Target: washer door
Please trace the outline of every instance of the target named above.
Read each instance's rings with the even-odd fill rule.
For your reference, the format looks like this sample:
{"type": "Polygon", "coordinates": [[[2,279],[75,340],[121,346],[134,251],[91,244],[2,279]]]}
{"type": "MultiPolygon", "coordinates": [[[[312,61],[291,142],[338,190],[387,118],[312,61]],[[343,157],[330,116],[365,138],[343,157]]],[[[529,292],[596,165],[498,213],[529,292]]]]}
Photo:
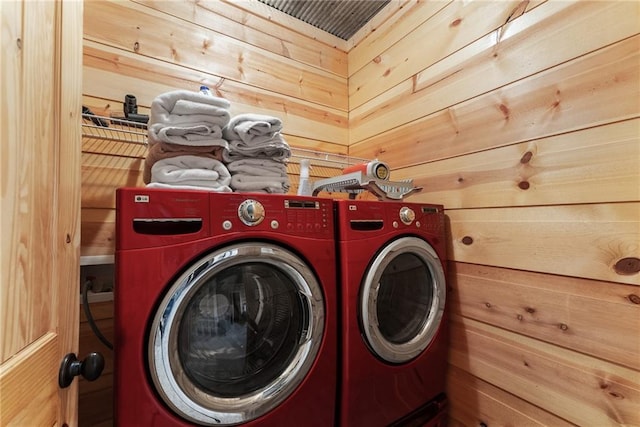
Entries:
{"type": "Polygon", "coordinates": [[[182,418],[204,425],[230,425],[246,422],[262,415],[274,408],[293,392],[309,371],[320,347],[324,326],[324,303],[320,286],[310,268],[294,254],[278,246],[261,243],[242,243],[222,248],[199,260],[174,282],[159,307],[151,327],[148,352],[151,377],[162,399],[182,418]]]}
{"type": "Polygon", "coordinates": [[[399,364],[407,362],[419,355],[431,342],[439,328],[444,311],[446,292],[445,277],[441,262],[433,248],[424,240],[413,237],[404,237],[391,242],[376,257],[365,275],[360,298],[360,309],[362,326],[366,340],[375,355],[388,363],[399,364]]]}

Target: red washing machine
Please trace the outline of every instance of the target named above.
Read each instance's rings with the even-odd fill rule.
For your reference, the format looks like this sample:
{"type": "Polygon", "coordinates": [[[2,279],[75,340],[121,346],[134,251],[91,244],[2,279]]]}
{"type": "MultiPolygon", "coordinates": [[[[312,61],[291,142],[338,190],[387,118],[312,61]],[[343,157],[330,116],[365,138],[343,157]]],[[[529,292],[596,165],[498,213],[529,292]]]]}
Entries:
{"type": "Polygon", "coordinates": [[[341,383],[339,387],[339,425],[343,427],[408,426],[445,426],[447,400],[445,394],[448,342],[448,330],[445,318],[446,285],[445,278],[446,249],[445,242],[445,219],[442,206],[416,203],[342,200],[336,201],[341,299],[341,325],[341,383]]]}
{"type": "Polygon", "coordinates": [[[332,200],[298,196],[180,191],[161,189],[128,188],[117,190],[115,321],[115,421],[118,426],[184,426],[191,425],[330,426],[334,424],[337,382],[337,316],[333,204],[332,200]]]}

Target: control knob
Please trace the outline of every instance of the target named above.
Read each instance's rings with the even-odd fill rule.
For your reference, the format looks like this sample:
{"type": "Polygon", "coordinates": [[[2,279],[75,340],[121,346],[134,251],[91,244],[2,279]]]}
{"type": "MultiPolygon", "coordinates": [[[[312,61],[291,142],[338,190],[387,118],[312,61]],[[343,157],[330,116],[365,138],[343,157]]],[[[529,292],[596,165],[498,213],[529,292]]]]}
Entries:
{"type": "Polygon", "coordinates": [[[400,209],[399,216],[401,221],[406,225],[410,225],[415,219],[415,213],[411,208],[407,207],[403,207],[400,209]]]}
{"type": "Polygon", "coordinates": [[[247,199],[241,203],[238,209],[238,216],[241,221],[245,224],[249,226],[255,226],[259,224],[264,220],[265,216],[265,210],[263,205],[258,201],[251,199],[247,199]]]}

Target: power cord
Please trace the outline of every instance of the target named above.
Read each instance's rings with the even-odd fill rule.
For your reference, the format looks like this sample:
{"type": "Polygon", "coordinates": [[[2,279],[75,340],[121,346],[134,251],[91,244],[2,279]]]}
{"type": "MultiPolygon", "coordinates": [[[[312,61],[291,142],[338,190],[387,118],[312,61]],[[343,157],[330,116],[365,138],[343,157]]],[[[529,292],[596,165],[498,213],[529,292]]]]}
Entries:
{"type": "Polygon", "coordinates": [[[92,315],[89,304],[88,299],[88,294],[89,290],[92,290],[93,280],[87,279],[84,283],[82,290],[82,297],[83,309],[89,325],[94,333],[105,346],[111,350],[113,350],[113,346],[111,342],[105,337],[99,329],[92,315]]]}

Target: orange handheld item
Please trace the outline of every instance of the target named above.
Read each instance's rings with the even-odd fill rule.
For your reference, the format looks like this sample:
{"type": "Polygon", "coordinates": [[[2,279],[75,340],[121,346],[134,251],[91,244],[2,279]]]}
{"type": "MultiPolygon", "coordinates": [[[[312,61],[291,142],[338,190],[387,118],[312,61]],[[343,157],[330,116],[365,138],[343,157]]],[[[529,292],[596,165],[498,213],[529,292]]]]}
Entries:
{"type": "Polygon", "coordinates": [[[347,174],[359,171],[366,175],[371,176],[377,179],[382,180],[389,180],[390,172],[388,165],[386,163],[378,161],[373,161],[365,163],[359,164],[349,166],[343,169],[343,174],[347,174]]]}

